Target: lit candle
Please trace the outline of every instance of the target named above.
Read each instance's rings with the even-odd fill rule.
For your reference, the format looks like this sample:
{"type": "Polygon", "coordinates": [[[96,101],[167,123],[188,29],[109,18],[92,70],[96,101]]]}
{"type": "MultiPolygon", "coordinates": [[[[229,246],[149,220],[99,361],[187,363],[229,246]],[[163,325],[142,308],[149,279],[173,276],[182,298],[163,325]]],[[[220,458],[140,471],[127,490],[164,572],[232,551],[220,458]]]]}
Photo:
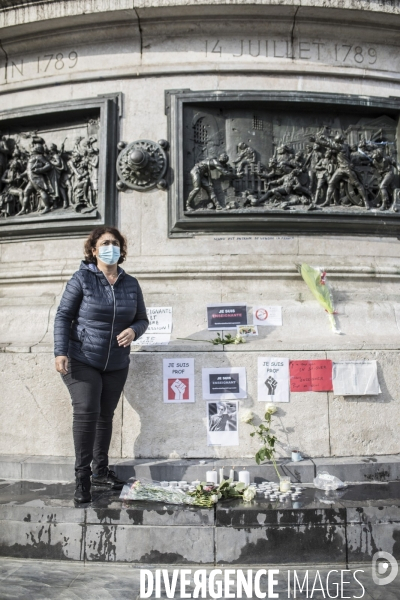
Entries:
{"type": "Polygon", "coordinates": [[[244,467],[242,471],[239,471],[239,482],[241,482],[245,484],[245,485],[249,485],[250,483],[250,472],[246,470],[244,467]]]}
{"type": "Polygon", "coordinates": [[[234,481],[235,476],[234,467],[233,465],[232,468],[230,470],[229,474],[229,478],[230,480],[234,481]]]}
{"type": "Polygon", "coordinates": [[[206,474],[206,482],[209,483],[214,483],[216,486],[218,483],[218,475],[216,470],[215,469],[212,471],[207,471],[206,474]]]}
{"type": "Polygon", "coordinates": [[[290,491],[291,487],[290,477],[281,477],[280,480],[280,487],[279,485],[280,492],[286,492],[290,491]]]}
{"type": "Polygon", "coordinates": [[[224,473],[224,467],[223,467],[219,469],[219,482],[220,484],[224,482],[225,478],[224,473]]]}

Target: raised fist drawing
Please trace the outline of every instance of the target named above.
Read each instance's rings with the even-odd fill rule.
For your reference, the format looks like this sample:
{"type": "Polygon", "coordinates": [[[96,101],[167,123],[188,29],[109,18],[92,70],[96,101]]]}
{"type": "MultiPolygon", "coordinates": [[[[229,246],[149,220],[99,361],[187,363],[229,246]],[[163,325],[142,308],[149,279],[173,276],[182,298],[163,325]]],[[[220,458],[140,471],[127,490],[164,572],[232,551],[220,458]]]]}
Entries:
{"type": "Polygon", "coordinates": [[[273,395],[275,394],[275,390],[277,386],[278,382],[271,376],[270,375],[266,381],[265,380],[265,384],[267,387],[268,391],[268,395],[274,396],[273,395]]]}
{"type": "Polygon", "coordinates": [[[171,388],[175,394],[175,400],[181,400],[183,399],[183,395],[186,389],[186,385],[180,380],[178,379],[177,378],[171,386],[171,388]]]}

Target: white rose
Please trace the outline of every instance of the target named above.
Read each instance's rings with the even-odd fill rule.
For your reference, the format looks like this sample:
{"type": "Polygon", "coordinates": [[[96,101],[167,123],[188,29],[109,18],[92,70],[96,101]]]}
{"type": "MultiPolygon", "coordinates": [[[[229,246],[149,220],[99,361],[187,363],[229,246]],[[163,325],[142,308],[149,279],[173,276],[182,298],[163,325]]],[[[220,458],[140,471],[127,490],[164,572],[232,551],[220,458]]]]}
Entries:
{"type": "Polygon", "coordinates": [[[277,412],[277,409],[275,405],[271,403],[267,403],[265,407],[265,412],[267,412],[271,414],[271,415],[277,412]]]}
{"type": "Polygon", "coordinates": [[[253,412],[250,410],[244,410],[241,416],[241,422],[244,423],[250,423],[252,420],[254,416],[253,412]]]}
{"type": "Polygon", "coordinates": [[[213,503],[217,503],[218,501],[218,496],[219,495],[215,494],[211,496],[211,499],[213,503]]]}
{"type": "Polygon", "coordinates": [[[256,491],[252,488],[249,487],[245,489],[243,493],[243,500],[246,502],[250,502],[254,499],[256,491]]]}

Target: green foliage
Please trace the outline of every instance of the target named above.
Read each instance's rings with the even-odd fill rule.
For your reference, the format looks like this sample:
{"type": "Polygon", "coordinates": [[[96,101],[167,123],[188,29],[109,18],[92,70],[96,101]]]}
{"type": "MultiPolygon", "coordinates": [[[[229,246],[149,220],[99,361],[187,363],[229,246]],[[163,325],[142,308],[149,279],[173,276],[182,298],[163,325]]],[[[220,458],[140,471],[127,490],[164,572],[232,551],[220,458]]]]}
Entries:
{"type": "Polygon", "coordinates": [[[234,336],[228,333],[221,337],[222,336],[218,333],[217,332],[217,337],[211,340],[211,341],[213,345],[219,345],[235,344],[244,343],[244,339],[238,335],[234,336]]]}
{"type": "Polygon", "coordinates": [[[256,463],[259,465],[265,461],[272,461],[279,478],[281,478],[276,464],[275,455],[275,445],[277,441],[277,437],[270,432],[272,420],[273,410],[269,409],[265,412],[263,421],[257,426],[252,423],[254,431],[250,433],[251,437],[257,436],[262,447],[258,451],[255,456],[256,463]]]}

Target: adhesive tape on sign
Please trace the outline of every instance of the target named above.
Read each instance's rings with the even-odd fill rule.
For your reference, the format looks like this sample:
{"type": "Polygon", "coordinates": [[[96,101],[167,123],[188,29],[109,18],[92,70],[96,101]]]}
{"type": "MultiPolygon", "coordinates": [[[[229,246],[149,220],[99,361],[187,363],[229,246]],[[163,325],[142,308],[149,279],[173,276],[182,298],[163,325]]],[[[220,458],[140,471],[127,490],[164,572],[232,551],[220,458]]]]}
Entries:
{"type": "Polygon", "coordinates": [[[268,317],[268,312],[266,309],[262,308],[256,311],[256,315],[255,315],[258,320],[266,320],[268,317]]]}

